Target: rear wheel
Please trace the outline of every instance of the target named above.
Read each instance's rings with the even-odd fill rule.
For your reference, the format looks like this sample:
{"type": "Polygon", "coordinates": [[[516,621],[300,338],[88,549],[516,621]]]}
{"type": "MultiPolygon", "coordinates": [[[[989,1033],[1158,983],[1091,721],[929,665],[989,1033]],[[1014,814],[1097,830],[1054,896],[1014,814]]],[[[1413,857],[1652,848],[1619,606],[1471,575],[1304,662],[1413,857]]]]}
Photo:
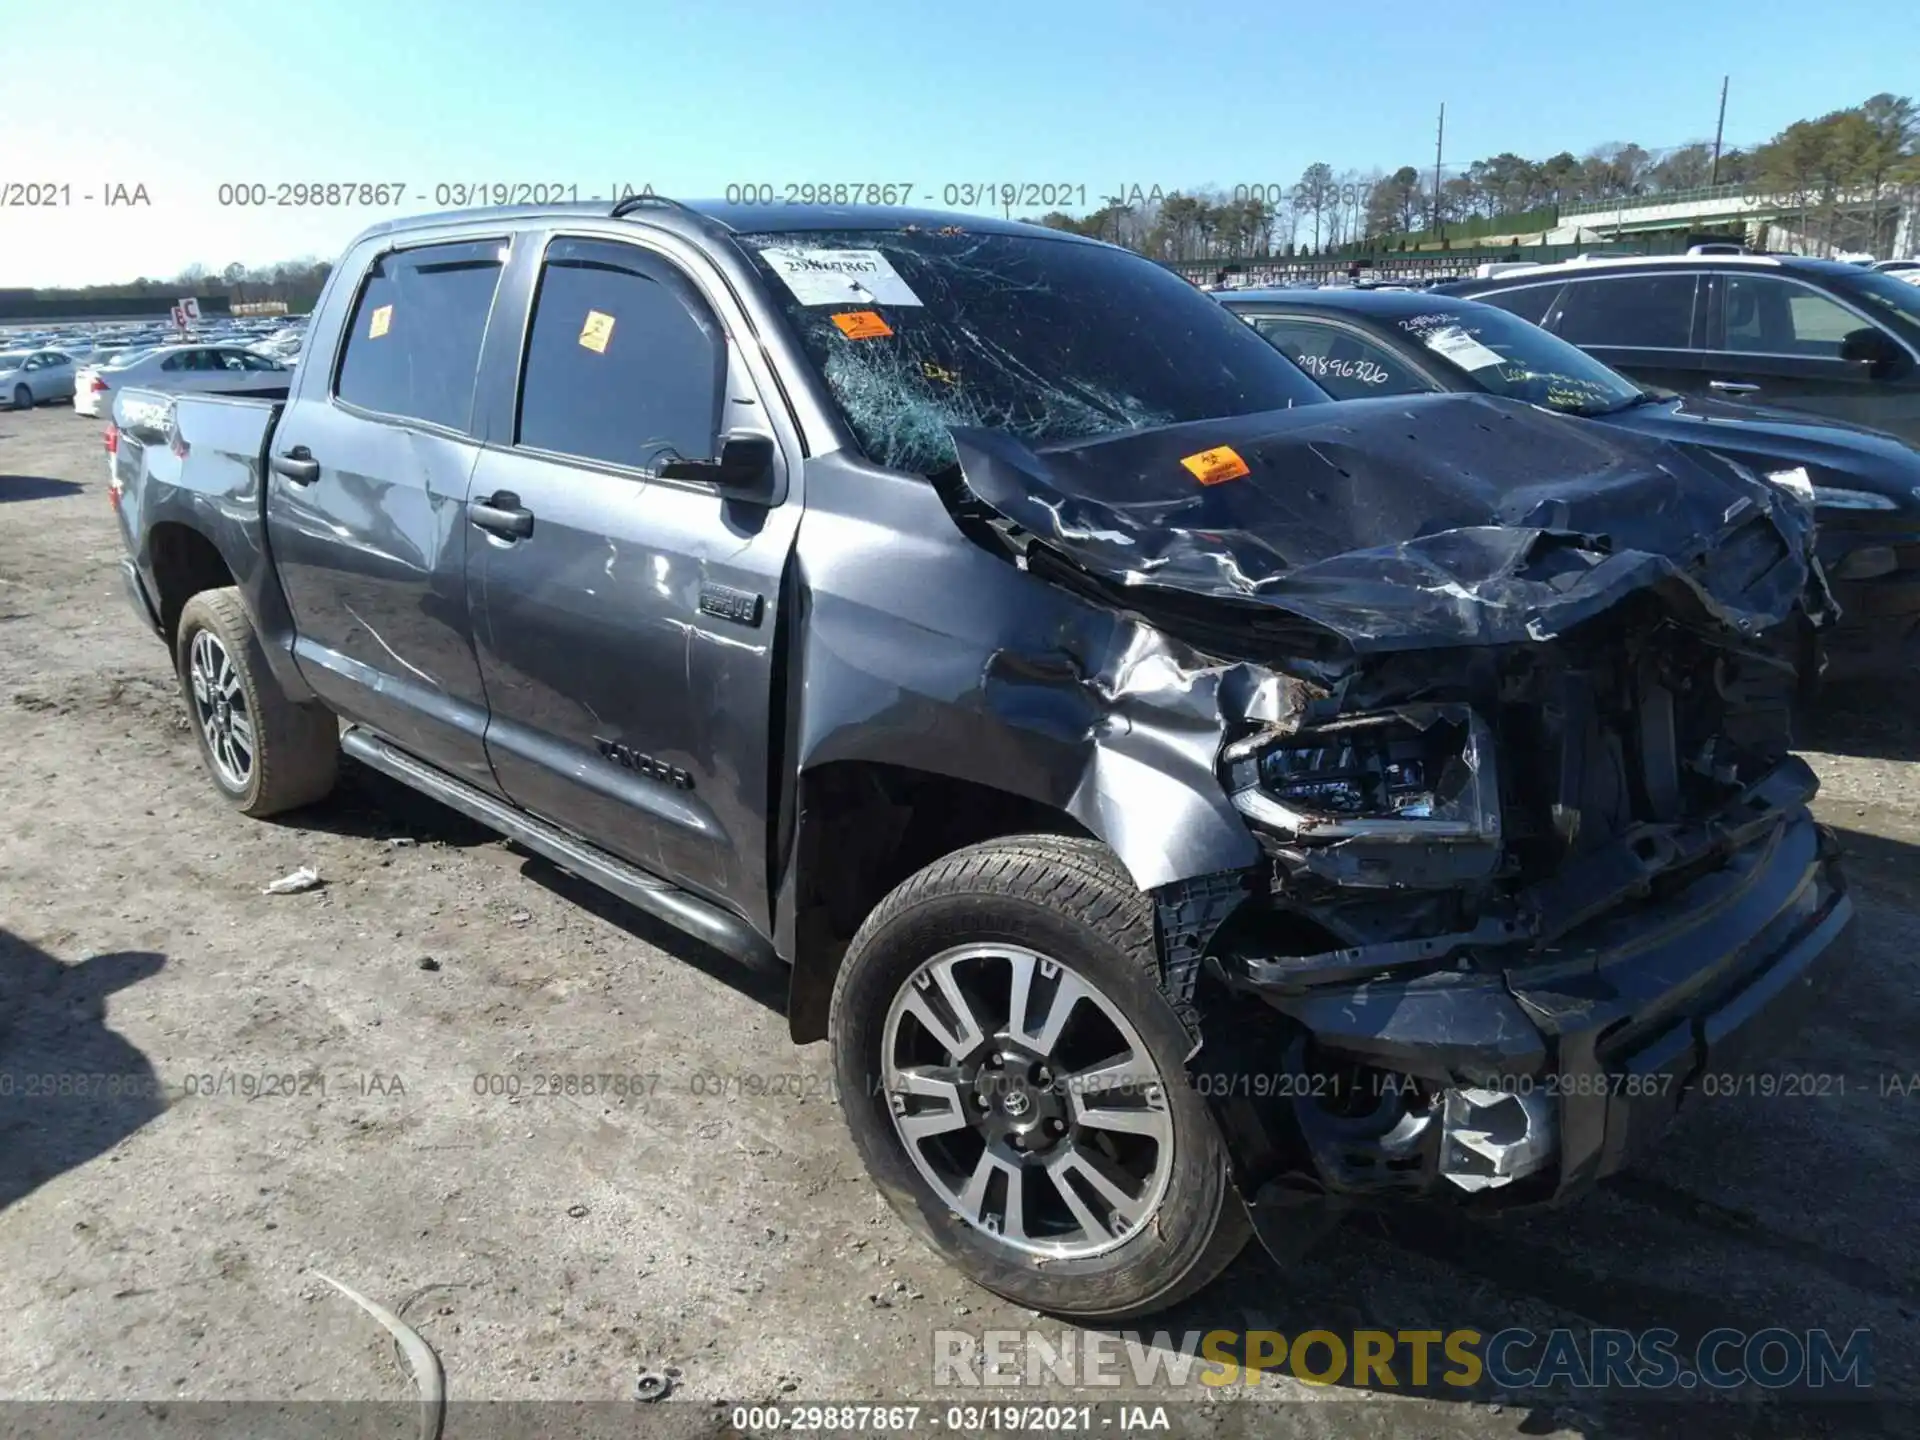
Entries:
{"type": "Polygon", "coordinates": [[[1216,1124],[1183,1070],[1192,1042],[1160,988],[1151,907],[1105,846],[1061,836],[1029,836],[972,847],[934,863],[889,894],[855,936],[836,986],[829,1029],[844,1112],[865,1163],[899,1214],[976,1283],[1032,1308],[1085,1319],[1119,1319],[1158,1311],[1205,1286],[1240,1251],[1250,1232],[1216,1124]]]}
{"type": "Polygon", "coordinates": [[[191,722],[205,765],[223,796],[246,815],[264,817],[316,801],[333,789],[338,765],[338,725],[332,714],[318,705],[292,703],[274,680],[236,589],[226,588],[193,595],[181,613],[177,639],[177,666],[191,722]]]}

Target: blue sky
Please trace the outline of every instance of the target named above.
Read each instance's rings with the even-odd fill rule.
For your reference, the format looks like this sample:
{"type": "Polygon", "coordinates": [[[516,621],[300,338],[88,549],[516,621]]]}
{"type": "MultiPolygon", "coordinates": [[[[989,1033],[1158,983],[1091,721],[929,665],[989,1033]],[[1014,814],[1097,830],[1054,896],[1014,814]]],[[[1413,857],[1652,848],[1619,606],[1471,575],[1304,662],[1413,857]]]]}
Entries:
{"type": "Polygon", "coordinates": [[[89,1],[79,12],[33,0],[0,0],[0,181],[68,184],[73,203],[53,209],[0,208],[0,285],[78,284],[339,252],[357,229],[383,215],[434,209],[435,185],[477,181],[575,184],[583,198],[624,182],[682,195],[715,195],[734,182],[911,182],[936,202],[950,182],[1056,182],[1086,187],[1090,207],[1116,188],[1291,183],[1316,159],[1340,169],[1432,164],[1435,111],[1446,102],[1448,158],[1462,161],[1507,149],[1535,157],[1629,138],[1654,147],[1711,137],[1721,75],[1731,74],[1728,143],[1761,141],[1790,121],[1854,103],[1875,92],[1920,93],[1920,43],[1886,4],[1622,0],[1562,10],[1533,3],[1318,5],[1061,0],[919,6],[908,0],[683,4],[480,0],[89,1]],[[222,182],[398,181],[408,201],[386,209],[221,207],[222,182]],[[150,206],[104,209],[98,198],[108,184],[145,185],[150,206]]]}

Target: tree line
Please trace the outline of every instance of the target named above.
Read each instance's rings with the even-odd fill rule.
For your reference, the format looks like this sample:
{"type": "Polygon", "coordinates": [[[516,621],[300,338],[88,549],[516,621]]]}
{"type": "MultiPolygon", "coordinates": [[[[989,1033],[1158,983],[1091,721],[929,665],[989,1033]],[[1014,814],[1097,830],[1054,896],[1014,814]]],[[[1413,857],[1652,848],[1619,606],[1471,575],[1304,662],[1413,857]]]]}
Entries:
{"type": "MultiPolygon", "coordinates": [[[[1759,147],[1723,150],[1716,165],[1711,143],[1698,141],[1653,152],[1637,143],[1609,143],[1578,157],[1566,151],[1538,161],[1506,151],[1442,174],[1436,191],[1433,172],[1405,164],[1395,170],[1335,170],[1326,162],[1311,163],[1291,187],[1265,186],[1114,196],[1085,216],[1051,211],[1036,223],[1121,243],[1156,258],[1177,261],[1340,252],[1358,247],[1415,246],[1429,241],[1549,229],[1563,207],[1663,195],[1716,183],[1736,183],[1793,199],[1830,246],[1842,237],[1841,202],[1864,190],[1920,181],[1920,117],[1911,98],[1882,93],[1856,106],[1792,124],[1759,147]]],[[[1865,224],[1876,235],[1890,228],[1875,214],[1865,224]]]]}
{"type": "Polygon", "coordinates": [[[310,304],[317,296],[332,268],[331,262],[308,258],[260,266],[249,266],[235,262],[215,272],[197,263],[170,277],[143,277],[135,280],[80,287],[43,288],[32,292],[35,298],[83,302],[92,299],[146,297],[169,300],[191,296],[225,296],[235,302],[281,301],[298,308],[310,304]]]}

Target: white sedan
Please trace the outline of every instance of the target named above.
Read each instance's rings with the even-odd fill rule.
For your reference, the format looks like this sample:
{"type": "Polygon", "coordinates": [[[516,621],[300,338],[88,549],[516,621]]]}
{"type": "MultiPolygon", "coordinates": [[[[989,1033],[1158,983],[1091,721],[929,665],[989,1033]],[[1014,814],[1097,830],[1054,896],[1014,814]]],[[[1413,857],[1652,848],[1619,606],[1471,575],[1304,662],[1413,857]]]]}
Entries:
{"type": "Polygon", "coordinates": [[[284,398],[290,387],[292,368],[236,344],[183,344],[124,354],[103,367],[82,369],[74,388],[74,410],[82,416],[109,414],[113,392],[131,387],[168,391],[284,398]]]}
{"type": "Polygon", "coordinates": [[[75,362],[64,351],[42,350],[13,350],[0,352],[0,403],[20,410],[50,400],[64,399],[75,394],[75,362]]]}

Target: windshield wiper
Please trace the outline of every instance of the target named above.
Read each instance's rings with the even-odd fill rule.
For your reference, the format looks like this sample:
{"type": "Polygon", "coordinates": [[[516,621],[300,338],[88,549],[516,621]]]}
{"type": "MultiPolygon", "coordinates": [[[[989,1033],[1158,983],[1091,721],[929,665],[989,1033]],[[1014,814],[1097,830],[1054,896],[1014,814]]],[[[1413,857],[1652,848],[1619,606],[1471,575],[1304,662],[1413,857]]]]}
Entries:
{"type": "Polygon", "coordinates": [[[1618,404],[1597,411],[1585,412],[1593,416],[1603,416],[1621,413],[1627,410],[1651,404],[1662,403],[1675,397],[1671,394],[1664,394],[1643,390],[1618,404]]]}

